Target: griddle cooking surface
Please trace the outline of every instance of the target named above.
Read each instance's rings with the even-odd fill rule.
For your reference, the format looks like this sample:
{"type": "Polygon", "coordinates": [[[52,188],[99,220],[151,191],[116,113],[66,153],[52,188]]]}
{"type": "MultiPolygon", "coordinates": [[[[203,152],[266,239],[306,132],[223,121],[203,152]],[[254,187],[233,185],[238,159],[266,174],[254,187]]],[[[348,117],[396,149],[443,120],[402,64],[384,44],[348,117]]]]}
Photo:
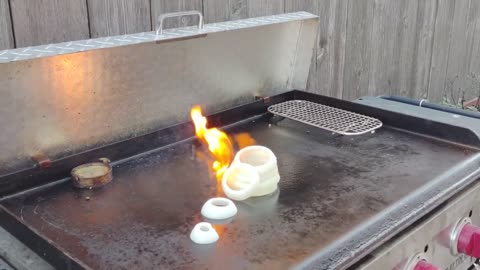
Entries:
{"type": "Polygon", "coordinates": [[[81,191],[75,190],[67,182],[42,191],[7,200],[3,204],[22,220],[72,255],[94,269],[283,269],[295,264],[332,243],[346,233],[448,169],[475,154],[471,150],[384,127],[375,133],[352,137],[335,136],[327,132],[287,119],[270,127],[263,118],[236,125],[229,130],[230,134],[249,132],[256,139],[258,144],[270,147],[277,156],[281,178],[279,192],[269,196],[236,203],[239,209],[238,215],[228,224],[215,226],[221,236],[216,245],[201,246],[193,244],[189,238],[190,229],[202,219],[200,212],[202,204],[216,193],[215,182],[203,160],[194,159],[191,140],[124,163],[114,168],[114,181],[101,190],[81,191]]]}

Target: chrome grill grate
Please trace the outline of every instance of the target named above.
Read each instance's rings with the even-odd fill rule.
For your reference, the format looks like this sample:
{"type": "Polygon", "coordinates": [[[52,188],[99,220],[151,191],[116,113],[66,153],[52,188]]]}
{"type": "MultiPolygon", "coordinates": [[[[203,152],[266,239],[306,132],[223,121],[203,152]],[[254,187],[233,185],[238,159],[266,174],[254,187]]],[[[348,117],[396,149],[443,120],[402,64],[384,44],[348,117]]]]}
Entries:
{"type": "Polygon", "coordinates": [[[383,123],[378,119],[336,108],[320,104],[302,100],[293,100],[269,106],[268,111],[274,114],[333,132],[344,135],[358,135],[370,132],[381,127],[383,123]]]}

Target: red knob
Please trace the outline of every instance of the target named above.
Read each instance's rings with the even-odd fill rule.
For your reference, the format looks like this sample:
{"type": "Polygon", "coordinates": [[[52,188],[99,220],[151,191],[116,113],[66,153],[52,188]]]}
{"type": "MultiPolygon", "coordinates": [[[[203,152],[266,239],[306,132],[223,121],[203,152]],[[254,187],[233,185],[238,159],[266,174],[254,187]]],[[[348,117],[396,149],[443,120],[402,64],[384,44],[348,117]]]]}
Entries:
{"type": "Polygon", "coordinates": [[[414,270],[439,270],[441,269],[431,264],[424,260],[423,260],[419,262],[415,265],[415,266],[414,270]]]}
{"type": "Polygon", "coordinates": [[[480,227],[477,227],[470,224],[466,224],[462,229],[459,235],[457,245],[457,249],[459,253],[463,253],[472,257],[476,258],[480,258],[480,227]]]}

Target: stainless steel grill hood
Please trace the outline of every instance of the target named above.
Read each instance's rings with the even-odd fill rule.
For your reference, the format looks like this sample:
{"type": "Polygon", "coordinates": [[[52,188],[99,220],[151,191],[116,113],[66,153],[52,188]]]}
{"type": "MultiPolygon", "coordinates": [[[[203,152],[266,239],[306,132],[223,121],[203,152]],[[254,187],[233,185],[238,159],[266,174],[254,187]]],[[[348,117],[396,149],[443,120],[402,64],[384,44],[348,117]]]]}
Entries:
{"type": "Polygon", "coordinates": [[[318,17],[305,12],[294,13],[205,25],[202,30],[193,27],[164,30],[161,36],[151,32],[38,46],[4,51],[0,51],[0,125],[2,129],[0,137],[0,175],[35,165],[30,157],[40,154],[56,159],[115,141],[128,138],[187,119],[190,106],[201,103],[209,113],[253,100],[256,95],[272,95],[293,89],[305,89],[318,23],[318,17]]]}

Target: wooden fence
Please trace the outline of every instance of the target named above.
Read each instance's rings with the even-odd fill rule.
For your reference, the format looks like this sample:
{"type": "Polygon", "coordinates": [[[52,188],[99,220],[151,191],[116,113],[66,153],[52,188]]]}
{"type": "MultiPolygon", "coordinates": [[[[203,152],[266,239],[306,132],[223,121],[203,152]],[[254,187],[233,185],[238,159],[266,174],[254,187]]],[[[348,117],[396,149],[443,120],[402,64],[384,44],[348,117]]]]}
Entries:
{"type": "MultiPolygon", "coordinates": [[[[189,0],[0,0],[0,49],[10,48],[152,30],[155,26],[155,18],[162,13],[186,10],[202,10],[207,23],[305,10],[319,15],[321,22],[308,86],[311,91],[347,99],[353,99],[363,95],[393,94],[415,97],[426,97],[434,101],[440,101],[446,95],[449,99],[458,100],[464,91],[467,99],[479,96],[480,79],[480,0],[189,0]]],[[[168,24],[172,26],[192,24],[188,17],[168,24]]]]}

